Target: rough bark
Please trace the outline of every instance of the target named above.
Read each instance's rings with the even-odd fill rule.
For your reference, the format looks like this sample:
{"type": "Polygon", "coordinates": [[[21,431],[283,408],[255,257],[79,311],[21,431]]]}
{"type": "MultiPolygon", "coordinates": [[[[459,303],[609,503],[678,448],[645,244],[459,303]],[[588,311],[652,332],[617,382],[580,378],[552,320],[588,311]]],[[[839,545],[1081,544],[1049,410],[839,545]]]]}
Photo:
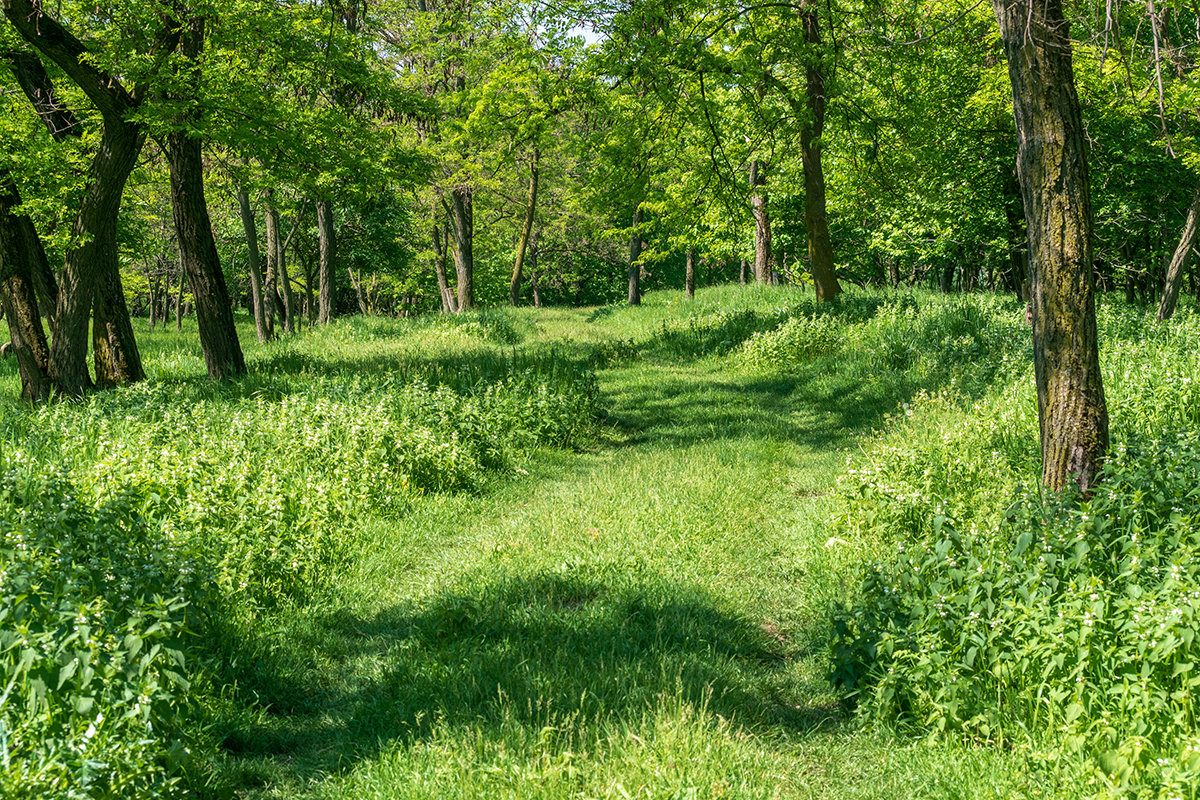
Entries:
{"type": "MultiPolygon", "coordinates": [[[[244,374],[246,367],[234,321],[230,299],[213,234],[205,197],[201,141],[187,133],[186,126],[193,115],[188,111],[179,122],[182,128],[171,132],[165,137],[165,152],[168,163],[173,216],[182,266],[192,292],[201,347],[210,379],[225,380],[244,374]]],[[[186,85],[197,89],[200,77],[198,62],[204,39],[204,22],[202,18],[193,18],[186,23],[179,51],[187,61],[183,68],[186,85]]]]}
{"type": "Polygon", "coordinates": [[[317,211],[319,244],[318,281],[318,324],[329,324],[334,316],[333,302],[334,280],[334,268],[336,257],[336,232],[332,204],[327,200],[319,200],[317,204],[317,211]]]}
{"type": "MultiPolygon", "coordinates": [[[[140,89],[129,93],[117,78],[95,67],[87,47],[57,21],[43,12],[43,5],[32,0],[0,0],[5,16],[23,38],[60,67],[88,97],[103,118],[103,134],[89,167],[72,230],[72,245],[67,252],[59,286],[54,335],[50,345],[50,378],[62,394],[80,396],[92,385],[86,363],[89,313],[95,305],[96,316],[93,339],[98,384],[123,383],[141,380],[144,376],[121,286],[117,255],[116,229],[123,189],[145,139],[140,125],[129,118],[140,103],[140,89]]],[[[173,33],[165,30],[154,39],[157,52],[173,48],[173,33]]]]}
{"type": "Polygon", "coordinates": [[[771,237],[770,222],[765,188],[766,180],[763,167],[757,160],[751,163],[750,175],[751,193],[751,205],[755,223],[755,255],[753,271],[756,282],[763,284],[768,283],[770,279],[771,237]]]}
{"type": "Polygon", "coordinates": [[[457,187],[452,192],[452,216],[455,241],[455,262],[457,277],[457,311],[461,313],[474,309],[473,276],[473,193],[471,187],[457,187]]]}
{"type": "Polygon", "coordinates": [[[1189,260],[1200,230],[1200,187],[1198,187],[1188,211],[1179,241],[1167,266],[1165,282],[1158,307],[1156,317],[1158,321],[1165,321],[1174,313],[1182,281],[1183,274],[1189,260]]]}
{"type": "Polygon", "coordinates": [[[1018,140],[1018,168],[1029,238],[1035,375],[1037,387],[1044,484],[1054,492],[1073,484],[1088,493],[1097,479],[1108,444],[1108,417],[1098,360],[1098,344],[1094,308],[1094,267],[1091,249],[1092,218],[1087,161],[1080,111],[1073,75],[1069,26],[1062,16],[1061,0],[993,0],[1009,67],[1018,140]]]}
{"type": "Polygon", "coordinates": [[[258,341],[262,343],[271,340],[273,333],[268,323],[265,303],[264,277],[262,272],[255,217],[249,202],[248,191],[243,187],[238,187],[238,196],[240,213],[248,249],[248,265],[250,277],[253,312],[258,341]]]}
{"type": "Polygon", "coordinates": [[[634,209],[633,220],[633,231],[630,239],[628,281],[628,305],[640,305],[641,301],[640,282],[641,266],[638,262],[642,249],[642,241],[639,229],[642,219],[642,211],[640,206],[634,209]]]}
{"type": "Polygon", "coordinates": [[[287,322],[286,309],[280,291],[280,255],[281,251],[280,216],[277,208],[274,203],[273,192],[268,192],[265,216],[267,260],[267,268],[264,288],[266,303],[265,312],[269,331],[273,334],[276,323],[282,331],[287,331],[287,322]]]}
{"type": "Polygon", "coordinates": [[[42,243],[36,236],[30,241],[24,229],[29,222],[28,217],[16,210],[21,203],[15,187],[0,175],[0,306],[7,321],[13,350],[18,362],[23,398],[37,402],[47,399],[50,392],[49,349],[38,305],[31,265],[37,256],[28,249],[35,245],[39,251],[42,243]]]}
{"type": "Polygon", "coordinates": [[[440,224],[435,223],[431,230],[431,238],[434,249],[434,260],[433,264],[443,313],[455,313],[457,304],[454,293],[448,284],[446,268],[446,244],[444,240],[444,230],[440,224]]]}
{"type": "Polygon", "coordinates": [[[822,162],[822,141],[826,102],[825,77],[820,57],[821,45],[818,11],[807,1],[799,11],[809,51],[806,67],[806,99],[809,115],[807,122],[801,128],[801,145],[805,191],[805,214],[809,259],[818,301],[832,301],[842,291],[836,275],[826,208],[826,190],[822,162]]]}
{"type": "Polygon", "coordinates": [[[695,252],[694,248],[688,248],[686,255],[685,286],[685,291],[687,299],[694,299],[695,293],[695,252]]]}
{"type": "Polygon", "coordinates": [[[535,148],[530,167],[530,180],[524,221],[515,259],[510,288],[510,299],[513,306],[518,306],[522,274],[522,270],[532,232],[537,202],[539,173],[538,152],[535,148]]]}

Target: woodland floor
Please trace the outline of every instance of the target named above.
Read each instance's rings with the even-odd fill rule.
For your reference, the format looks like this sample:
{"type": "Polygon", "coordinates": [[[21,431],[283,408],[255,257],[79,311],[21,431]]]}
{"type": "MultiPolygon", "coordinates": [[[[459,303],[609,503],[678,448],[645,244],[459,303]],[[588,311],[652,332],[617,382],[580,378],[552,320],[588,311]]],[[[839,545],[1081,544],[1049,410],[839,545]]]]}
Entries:
{"type": "MultiPolygon", "coordinates": [[[[1019,760],[996,749],[920,741],[865,730],[842,707],[826,679],[829,606],[846,591],[839,581],[861,557],[831,532],[835,485],[849,454],[873,435],[901,398],[879,396],[843,375],[815,372],[787,377],[739,368],[727,354],[735,344],[689,322],[736,307],[766,309],[790,301],[790,289],[703,290],[690,305],[673,293],[651,294],[641,308],[519,310],[492,314],[523,341],[496,345],[482,339],[467,353],[419,337],[362,350],[303,356],[303,370],[386,370],[392,358],[442,371],[505,352],[553,348],[571,358],[612,353],[597,374],[606,416],[591,446],[577,451],[540,449],[517,474],[475,494],[428,494],[401,517],[373,519],[362,527],[358,556],[320,603],[275,613],[246,642],[231,643],[240,683],[230,689],[216,793],[247,798],[956,798],[1043,796],[1054,789],[1032,785],[1019,760]]],[[[194,330],[146,337],[150,365],[194,360],[194,330]]],[[[246,347],[251,361],[294,357],[246,347]]]]}

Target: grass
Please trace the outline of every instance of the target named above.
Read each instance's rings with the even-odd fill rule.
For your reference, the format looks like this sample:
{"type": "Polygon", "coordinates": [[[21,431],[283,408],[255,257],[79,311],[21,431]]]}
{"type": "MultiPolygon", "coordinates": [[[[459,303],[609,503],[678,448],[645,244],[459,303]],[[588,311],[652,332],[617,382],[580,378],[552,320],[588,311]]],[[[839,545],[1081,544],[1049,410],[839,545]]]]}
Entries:
{"type": "MultiPolygon", "coordinates": [[[[733,353],[757,332],[777,326],[804,297],[795,290],[728,287],[700,291],[692,304],[666,293],[649,295],[641,308],[557,309],[489,312],[469,320],[352,320],[259,348],[244,320],[241,334],[254,374],[233,388],[207,385],[191,330],[139,334],[151,380],[228,400],[290,392],[315,376],[414,378],[464,388],[512,370],[555,364],[597,367],[603,415],[600,428],[582,448],[539,448],[475,491],[420,493],[399,514],[365,515],[353,523],[353,556],[317,596],[266,611],[223,643],[228,662],[205,696],[206,737],[220,746],[193,786],[203,796],[256,798],[835,798],[1076,796],[1074,789],[1024,755],[949,741],[922,743],[864,729],[848,716],[827,682],[828,603],[846,592],[845,577],[863,555],[831,530],[832,492],[847,463],[917,388],[939,389],[937,374],[920,387],[817,364],[784,373],[739,367],[733,353]]],[[[13,369],[8,363],[0,394],[15,396],[13,369]]]]}

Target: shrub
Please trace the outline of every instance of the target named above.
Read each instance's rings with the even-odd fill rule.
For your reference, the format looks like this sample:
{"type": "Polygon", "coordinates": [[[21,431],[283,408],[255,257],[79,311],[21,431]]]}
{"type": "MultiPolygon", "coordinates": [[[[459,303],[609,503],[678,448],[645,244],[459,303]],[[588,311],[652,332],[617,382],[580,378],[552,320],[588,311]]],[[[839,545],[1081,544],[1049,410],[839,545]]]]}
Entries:
{"type": "Polygon", "coordinates": [[[835,679],[870,717],[934,732],[957,731],[985,740],[1031,743],[1090,753],[1112,779],[1169,785],[1179,767],[1200,772],[1194,695],[1200,680],[1200,483],[1200,436],[1187,432],[1171,439],[1115,448],[1092,499],[1059,498],[1047,503],[1031,494],[1012,507],[999,528],[960,532],[947,517],[934,517],[925,537],[898,545],[895,557],[869,566],[858,598],[844,606],[834,618],[835,679]]]}
{"type": "Polygon", "coordinates": [[[78,498],[66,478],[11,471],[0,478],[0,758],[0,796],[122,798],[163,796],[172,786],[167,758],[183,748],[173,737],[177,704],[187,687],[180,641],[184,619],[181,565],[164,552],[138,512],[136,498],[124,492],[92,507],[78,498]]]}

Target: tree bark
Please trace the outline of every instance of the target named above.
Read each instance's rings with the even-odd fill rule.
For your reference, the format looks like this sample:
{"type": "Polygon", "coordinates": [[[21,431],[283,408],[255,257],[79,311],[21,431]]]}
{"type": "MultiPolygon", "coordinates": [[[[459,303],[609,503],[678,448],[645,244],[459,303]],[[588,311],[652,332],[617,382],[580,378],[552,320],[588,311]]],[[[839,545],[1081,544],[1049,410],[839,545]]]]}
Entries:
{"type": "MultiPolygon", "coordinates": [[[[116,77],[96,67],[86,46],[55,19],[45,14],[43,5],[32,0],[0,0],[5,16],[22,37],[61,68],[91,100],[103,119],[103,134],[89,168],[72,231],[73,244],[67,252],[59,286],[54,335],[50,343],[50,378],[61,393],[79,397],[92,385],[86,364],[89,311],[95,306],[96,316],[93,332],[98,384],[123,383],[141,380],[144,376],[121,286],[117,254],[116,229],[123,189],[145,139],[141,125],[128,117],[140,104],[140,96],[125,89],[116,77]]],[[[155,41],[160,50],[173,49],[174,32],[161,31],[155,41]]]]}
{"type": "Polygon", "coordinates": [[[743,257],[740,261],[740,269],[739,280],[740,284],[744,285],[747,283],[748,271],[748,260],[743,257]]]}
{"type": "Polygon", "coordinates": [[[1198,187],[1188,211],[1178,244],[1167,267],[1165,281],[1157,311],[1156,318],[1159,322],[1169,319],[1174,312],[1182,282],[1183,274],[1197,240],[1197,235],[1200,230],[1200,187],[1198,187]]]}
{"type": "Polygon", "coordinates": [[[685,287],[685,291],[687,299],[694,299],[695,293],[695,252],[694,248],[688,248],[686,254],[685,287]]]}
{"type": "Polygon", "coordinates": [[[759,190],[766,185],[766,178],[761,164],[756,160],[751,163],[750,177],[751,191],[751,205],[755,223],[755,256],[753,270],[756,283],[765,284],[770,280],[771,235],[770,222],[765,189],[759,190]]]}
{"type": "Polygon", "coordinates": [[[538,240],[540,236],[540,232],[534,235],[529,255],[530,267],[530,284],[535,308],[542,308],[542,299],[540,289],[540,277],[538,269],[538,240]]]}
{"type": "Polygon", "coordinates": [[[457,277],[457,311],[460,313],[474,309],[473,274],[473,193],[471,187],[457,187],[452,192],[452,215],[455,240],[455,262],[457,277]]]}
{"type": "Polygon", "coordinates": [[[336,231],[332,204],[327,200],[319,200],[317,204],[319,247],[318,280],[318,324],[327,324],[332,321],[334,314],[333,302],[334,280],[334,268],[336,257],[336,231]]]}
{"type": "Polygon", "coordinates": [[[249,202],[248,190],[244,187],[238,187],[238,196],[240,213],[248,248],[248,264],[251,286],[253,313],[258,341],[262,343],[269,341],[273,334],[269,325],[265,305],[265,291],[255,218],[249,202]]]}
{"type": "Polygon", "coordinates": [[[213,234],[204,194],[201,142],[182,130],[168,134],[165,148],[169,165],[173,213],[182,267],[187,276],[195,304],[201,348],[210,378],[223,381],[246,373],[246,366],[235,326],[230,299],[213,234]]]}
{"type": "Polygon", "coordinates": [[[818,12],[809,2],[805,2],[799,13],[804,30],[808,53],[806,68],[806,98],[809,114],[808,122],[801,127],[801,145],[805,190],[805,216],[810,264],[818,302],[831,301],[842,291],[836,275],[826,208],[826,190],[822,162],[822,141],[826,102],[825,77],[821,63],[821,43],[818,12]]]}
{"type": "Polygon", "coordinates": [[[640,205],[634,209],[633,220],[633,232],[630,239],[630,247],[628,281],[628,305],[640,305],[641,301],[640,282],[641,266],[638,262],[642,249],[642,241],[639,229],[642,219],[642,212],[640,205]]]}
{"type": "Polygon", "coordinates": [[[993,0],[1009,67],[1018,140],[1018,168],[1029,238],[1035,375],[1037,386],[1044,484],[1054,492],[1073,484],[1088,493],[1097,480],[1109,440],[1108,417],[1098,360],[1098,345],[1094,306],[1094,267],[1091,249],[1092,220],[1088,168],[1080,110],[1073,75],[1069,26],[1062,16],[1061,0],[993,0]]]}
{"type": "Polygon", "coordinates": [[[527,206],[522,230],[518,245],[510,288],[510,295],[511,303],[515,308],[519,303],[519,298],[523,266],[533,227],[537,200],[539,172],[539,152],[535,147],[530,166],[530,177],[527,206]]]}
{"type": "Polygon", "coordinates": [[[446,244],[443,238],[444,232],[441,224],[435,223],[431,229],[431,238],[434,249],[434,270],[443,313],[454,313],[456,309],[456,302],[454,293],[448,285],[446,266],[446,244]]]}
{"type": "MultiPolygon", "coordinates": [[[[46,401],[50,393],[49,348],[42,324],[31,266],[37,257],[30,249],[31,245],[41,250],[41,241],[36,235],[30,240],[24,229],[26,225],[32,225],[27,216],[16,211],[21,202],[15,186],[0,173],[0,304],[7,322],[22,384],[22,398],[36,402],[46,401]]],[[[40,258],[46,259],[43,251],[40,258]]]]}
{"type": "MultiPolygon", "coordinates": [[[[201,141],[187,133],[186,126],[194,112],[185,112],[184,119],[179,120],[180,129],[167,133],[165,147],[169,168],[171,200],[182,269],[186,274],[195,305],[201,348],[210,378],[223,381],[246,373],[246,366],[235,326],[230,299],[213,234],[205,197],[201,141]]],[[[183,66],[185,85],[198,91],[200,81],[199,61],[204,39],[204,19],[196,17],[184,23],[180,52],[187,61],[183,66]]]]}
{"type": "Polygon", "coordinates": [[[281,245],[280,216],[274,201],[273,192],[269,190],[265,215],[267,259],[267,268],[265,279],[266,315],[268,330],[273,336],[276,323],[283,332],[288,330],[286,308],[280,293],[280,255],[282,251],[281,245]]]}

